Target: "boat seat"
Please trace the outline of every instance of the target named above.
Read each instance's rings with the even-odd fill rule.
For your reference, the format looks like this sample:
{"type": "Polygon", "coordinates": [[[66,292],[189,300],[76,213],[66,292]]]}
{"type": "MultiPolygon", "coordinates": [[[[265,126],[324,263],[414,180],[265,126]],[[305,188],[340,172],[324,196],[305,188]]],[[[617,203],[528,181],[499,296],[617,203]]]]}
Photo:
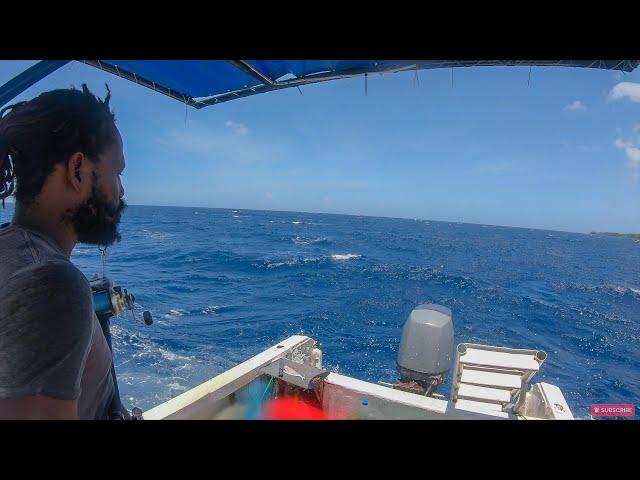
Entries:
{"type": "Polygon", "coordinates": [[[519,349],[464,343],[460,343],[457,348],[454,374],[452,382],[451,400],[454,407],[466,410],[481,411],[500,411],[514,413],[519,413],[523,406],[530,381],[546,358],[546,353],[538,350],[519,349]]]}

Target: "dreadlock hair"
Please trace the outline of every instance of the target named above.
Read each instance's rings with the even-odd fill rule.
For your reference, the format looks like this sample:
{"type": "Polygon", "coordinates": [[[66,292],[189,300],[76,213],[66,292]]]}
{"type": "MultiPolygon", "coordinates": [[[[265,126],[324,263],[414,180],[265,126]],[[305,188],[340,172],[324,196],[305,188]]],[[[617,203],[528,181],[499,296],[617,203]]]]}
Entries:
{"type": "Polygon", "coordinates": [[[46,91],[30,101],[23,101],[0,109],[0,197],[4,208],[4,200],[15,193],[16,200],[24,204],[32,203],[41,190],[47,178],[55,166],[66,161],[74,152],[81,152],[94,161],[116,140],[115,116],[109,108],[110,90],[106,84],[107,94],[104,101],[90,92],[86,84],[82,84],[82,91],[74,88],[46,91]]]}

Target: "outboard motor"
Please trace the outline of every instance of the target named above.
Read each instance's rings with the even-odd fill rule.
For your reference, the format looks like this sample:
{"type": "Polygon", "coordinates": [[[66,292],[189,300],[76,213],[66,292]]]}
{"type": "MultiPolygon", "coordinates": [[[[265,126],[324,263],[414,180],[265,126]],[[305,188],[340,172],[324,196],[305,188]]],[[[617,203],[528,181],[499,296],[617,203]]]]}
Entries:
{"type": "Polygon", "coordinates": [[[431,395],[442,382],[451,367],[454,336],[454,325],[451,310],[444,306],[433,304],[421,304],[411,312],[404,326],[397,358],[397,368],[400,375],[400,383],[392,387],[426,395],[431,395]]]}

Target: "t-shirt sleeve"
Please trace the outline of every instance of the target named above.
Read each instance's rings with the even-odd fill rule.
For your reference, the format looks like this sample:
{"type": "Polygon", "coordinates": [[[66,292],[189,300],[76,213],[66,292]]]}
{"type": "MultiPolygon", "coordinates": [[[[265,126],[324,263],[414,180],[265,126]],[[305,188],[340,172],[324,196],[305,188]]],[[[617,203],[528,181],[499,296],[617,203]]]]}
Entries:
{"type": "Polygon", "coordinates": [[[0,288],[0,399],[15,399],[40,394],[63,400],[76,400],[81,394],[80,384],[93,333],[93,301],[89,283],[82,273],[69,262],[56,261],[31,266],[17,272],[0,288]]]}

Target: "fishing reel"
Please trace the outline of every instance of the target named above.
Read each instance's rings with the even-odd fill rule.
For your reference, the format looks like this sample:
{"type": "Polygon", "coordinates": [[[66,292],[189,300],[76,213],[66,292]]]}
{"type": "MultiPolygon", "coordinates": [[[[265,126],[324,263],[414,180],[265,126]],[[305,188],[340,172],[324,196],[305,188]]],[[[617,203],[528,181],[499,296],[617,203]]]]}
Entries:
{"type": "MultiPolygon", "coordinates": [[[[126,310],[130,311],[134,322],[141,323],[136,315],[135,306],[135,296],[105,277],[96,277],[90,283],[93,294],[94,306],[95,312],[98,317],[106,319],[115,316],[119,316],[122,312],[126,310]]],[[[143,311],[142,319],[146,325],[150,326],[153,322],[151,314],[148,310],[143,311]]]]}

